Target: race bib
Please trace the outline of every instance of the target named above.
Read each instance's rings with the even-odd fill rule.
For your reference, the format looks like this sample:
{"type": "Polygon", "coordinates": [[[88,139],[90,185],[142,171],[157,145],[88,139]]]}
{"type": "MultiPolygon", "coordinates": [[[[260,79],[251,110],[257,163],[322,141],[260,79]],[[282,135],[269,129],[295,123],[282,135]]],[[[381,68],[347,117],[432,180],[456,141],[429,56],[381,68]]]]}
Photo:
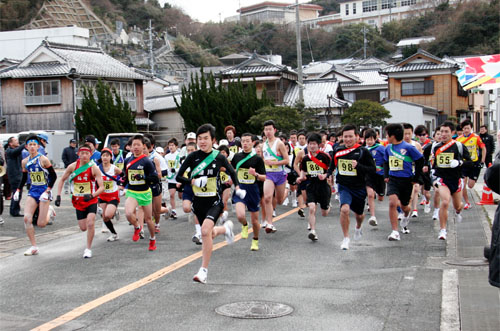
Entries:
{"type": "Polygon", "coordinates": [[[104,191],[106,193],[112,193],[114,192],[113,187],[114,189],[114,182],[112,181],[103,181],[104,191]]]}
{"type": "Polygon", "coordinates": [[[121,170],[123,170],[124,164],[125,163],[116,163],[115,166],[119,168],[121,170]]]}
{"type": "Polygon", "coordinates": [[[140,175],[144,176],[144,171],[142,170],[128,170],[128,176],[129,176],[128,180],[130,184],[135,185],[142,185],[146,184],[145,179],[137,180],[135,179],[135,175],[140,175]]]}
{"type": "Polygon", "coordinates": [[[352,163],[352,160],[340,159],[338,161],[338,170],[340,175],[349,176],[357,176],[357,171],[354,167],[352,163]]]}
{"type": "Polygon", "coordinates": [[[307,161],[306,164],[307,172],[309,175],[314,177],[320,174],[323,174],[323,169],[318,165],[312,161],[307,161]]]}
{"type": "Polygon", "coordinates": [[[220,178],[222,183],[224,183],[228,181],[229,179],[229,175],[228,177],[227,173],[223,172],[220,172],[220,178]]]}
{"type": "Polygon", "coordinates": [[[76,196],[82,196],[86,194],[91,194],[91,183],[89,182],[82,182],[80,183],[75,183],[74,186],[74,190],[73,195],[76,196]]]}
{"type": "Polygon", "coordinates": [[[256,177],[250,174],[249,173],[249,169],[243,168],[239,168],[238,171],[238,179],[241,185],[242,184],[251,184],[255,183],[256,177]]]}
{"type": "Polygon", "coordinates": [[[236,145],[232,146],[229,147],[230,152],[234,153],[234,154],[238,153],[239,147],[236,145]]]}
{"type": "Polygon", "coordinates": [[[441,168],[448,168],[452,167],[450,165],[451,162],[454,158],[454,153],[444,153],[444,152],[437,155],[436,160],[437,166],[441,168]]]}
{"type": "MultiPolygon", "coordinates": [[[[280,166],[276,165],[268,165],[266,164],[265,166],[266,170],[271,172],[275,172],[279,171],[278,167],[280,166]]],[[[267,160],[271,161],[278,161],[274,158],[270,159],[267,160]]]]}
{"type": "Polygon", "coordinates": [[[168,160],[168,165],[169,169],[175,168],[176,162],[175,160],[168,160]]]}
{"type": "Polygon", "coordinates": [[[194,195],[198,197],[211,197],[216,196],[217,192],[217,188],[216,177],[211,177],[209,178],[208,179],[207,184],[206,186],[201,188],[193,185],[192,187],[194,195]]]}
{"type": "Polygon", "coordinates": [[[466,146],[468,150],[472,161],[477,161],[478,159],[477,150],[475,146],[473,145],[466,145],[466,146]]]}
{"type": "Polygon", "coordinates": [[[390,171],[402,171],[404,166],[403,163],[404,161],[394,156],[389,156],[389,167],[390,171]]]}
{"type": "Polygon", "coordinates": [[[31,184],[37,186],[46,185],[46,182],[44,174],[42,171],[37,171],[39,172],[30,172],[30,176],[31,184]]]}

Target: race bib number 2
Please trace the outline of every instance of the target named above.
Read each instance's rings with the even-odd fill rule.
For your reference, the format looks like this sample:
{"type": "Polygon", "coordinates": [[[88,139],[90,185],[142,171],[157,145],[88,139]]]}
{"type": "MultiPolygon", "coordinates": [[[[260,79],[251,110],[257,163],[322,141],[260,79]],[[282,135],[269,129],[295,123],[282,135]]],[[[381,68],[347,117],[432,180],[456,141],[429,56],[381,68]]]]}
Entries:
{"type": "Polygon", "coordinates": [[[75,183],[74,186],[74,190],[73,195],[78,196],[82,196],[86,194],[91,194],[91,187],[90,182],[83,182],[81,183],[75,183]]]}

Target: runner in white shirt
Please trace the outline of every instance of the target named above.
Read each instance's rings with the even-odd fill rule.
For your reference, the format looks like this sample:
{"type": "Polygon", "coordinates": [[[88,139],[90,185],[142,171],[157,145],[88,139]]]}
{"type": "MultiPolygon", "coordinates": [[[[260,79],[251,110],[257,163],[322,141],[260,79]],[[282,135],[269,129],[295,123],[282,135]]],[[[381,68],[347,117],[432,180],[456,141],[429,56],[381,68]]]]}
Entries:
{"type": "Polygon", "coordinates": [[[165,156],[165,160],[167,164],[168,174],[167,174],[169,197],[170,197],[171,215],[171,219],[177,219],[175,196],[177,190],[180,199],[182,199],[182,190],[179,188],[177,188],[177,182],[175,178],[179,169],[181,165],[180,158],[181,158],[180,153],[178,149],[178,143],[177,139],[173,138],[168,141],[168,147],[170,152],[165,156]]]}

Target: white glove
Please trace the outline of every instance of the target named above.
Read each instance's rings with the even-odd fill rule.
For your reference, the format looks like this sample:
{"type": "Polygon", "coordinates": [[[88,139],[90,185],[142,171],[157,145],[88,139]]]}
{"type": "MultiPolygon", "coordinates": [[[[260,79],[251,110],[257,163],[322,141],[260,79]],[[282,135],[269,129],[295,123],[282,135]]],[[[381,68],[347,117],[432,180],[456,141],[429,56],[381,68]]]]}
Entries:
{"type": "Polygon", "coordinates": [[[237,189],[235,193],[240,199],[244,199],[246,195],[246,190],[241,189],[237,189]]]}
{"type": "Polygon", "coordinates": [[[459,166],[460,165],[460,161],[459,161],[455,159],[453,159],[452,161],[451,159],[450,166],[451,168],[455,168],[459,166]]]}
{"type": "Polygon", "coordinates": [[[15,201],[19,201],[19,191],[16,190],[16,191],[13,196],[13,200],[15,201]]]}
{"type": "Polygon", "coordinates": [[[195,179],[194,184],[195,186],[201,188],[206,186],[208,181],[208,180],[207,176],[203,176],[195,179]]]}
{"type": "Polygon", "coordinates": [[[45,191],[40,197],[40,201],[47,202],[45,201],[50,201],[52,200],[52,196],[51,191],[45,191]]]}

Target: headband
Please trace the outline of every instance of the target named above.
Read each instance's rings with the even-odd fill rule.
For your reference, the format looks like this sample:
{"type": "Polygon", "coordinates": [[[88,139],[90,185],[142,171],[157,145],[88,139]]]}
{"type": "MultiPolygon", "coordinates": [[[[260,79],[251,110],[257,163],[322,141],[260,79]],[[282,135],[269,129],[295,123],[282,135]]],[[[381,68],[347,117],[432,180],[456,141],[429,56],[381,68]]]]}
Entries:
{"type": "Polygon", "coordinates": [[[87,152],[91,153],[91,149],[87,147],[80,147],[79,150],[79,152],[83,151],[87,151],[87,152]]]}
{"type": "Polygon", "coordinates": [[[28,140],[26,144],[32,143],[33,142],[39,144],[39,141],[35,139],[32,139],[28,140]]]}

